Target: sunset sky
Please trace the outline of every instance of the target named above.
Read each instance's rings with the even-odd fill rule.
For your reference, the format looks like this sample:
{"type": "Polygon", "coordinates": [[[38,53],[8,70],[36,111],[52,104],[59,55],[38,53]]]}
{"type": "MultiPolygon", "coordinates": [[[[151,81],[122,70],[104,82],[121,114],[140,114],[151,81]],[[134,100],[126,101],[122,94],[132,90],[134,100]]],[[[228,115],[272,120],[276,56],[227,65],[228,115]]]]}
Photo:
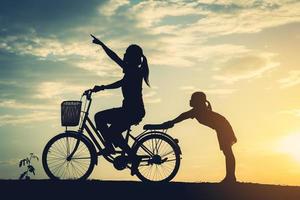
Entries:
{"type": "MultiPolygon", "coordinates": [[[[176,0],[164,1],[112,0],[108,1],[96,0],[83,1],[51,0],[31,0],[23,1],[1,0],[0,15],[0,179],[17,179],[21,171],[16,163],[32,151],[41,157],[42,150],[49,139],[65,130],[60,125],[60,103],[64,100],[78,100],[83,91],[94,86],[114,82],[122,77],[122,70],[109,59],[101,48],[91,43],[90,33],[95,35],[122,57],[128,45],[135,43],[142,47],[149,63],[151,89],[145,85],[143,90],[146,112],[146,116],[140,126],[134,127],[133,135],[139,135],[143,124],[164,122],[189,109],[189,98],[194,91],[204,91],[212,105],[213,110],[222,114],[230,121],[236,134],[238,141],[233,147],[237,163],[236,173],[238,181],[279,184],[300,185],[300,23],[300,0],[294,0],[176,0]]],[[[183,153],[181,167],[174,181],[205,182],[219,182],[225,174],[225,162],[214,131],[201,125],[195,120],[187,120],[170,129],[168,133],[179,140],[183,153]]],[[[90,179],[138,180],[130,175],[129,170],[116,171],[111,164],[101,158],[90,179]]],[[[122,99],[121,90],[110,90],[95,95],[91,115],[100,110],[120,106],[122,99]]],[[[46,178],[40,163],[34,163],[37,167],[37,178],[46,178]]]]}

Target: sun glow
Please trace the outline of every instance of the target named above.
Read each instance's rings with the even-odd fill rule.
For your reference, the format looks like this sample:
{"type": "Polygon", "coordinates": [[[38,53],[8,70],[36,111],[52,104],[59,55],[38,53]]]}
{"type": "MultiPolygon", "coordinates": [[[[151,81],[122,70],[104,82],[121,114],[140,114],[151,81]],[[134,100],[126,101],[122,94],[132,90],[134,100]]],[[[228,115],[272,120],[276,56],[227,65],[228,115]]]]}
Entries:
{"type": "Polygon", "coordinates": [[[279,151],[287,154],[292,157],[296,160],[300,162],[300,133],[293,133],[295,134],[291,134],[283,138],[280,142],[279,147],[279,151]]]}

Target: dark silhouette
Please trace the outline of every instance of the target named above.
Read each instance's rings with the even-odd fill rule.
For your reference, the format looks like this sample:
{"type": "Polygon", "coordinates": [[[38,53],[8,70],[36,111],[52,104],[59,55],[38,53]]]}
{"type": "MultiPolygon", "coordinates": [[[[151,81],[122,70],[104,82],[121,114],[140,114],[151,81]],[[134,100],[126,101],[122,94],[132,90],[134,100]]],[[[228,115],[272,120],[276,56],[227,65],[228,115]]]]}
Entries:
{"type": "Polygon", "coordinates": [[[187,119],[191,119],[196,118],[198,122],[215,130],[216,130],[217,135],[220,148],[223,152],[225,156],[226,164],[226,175],[222,182],[223,183],[229,183],[236,182],[235,171],[235,158],[231,146],[237,142],[234,132],[230,124],[225,117],[213,111],[209,101],[207,101],[206,96],[203,92],[196,92],[191,95],[190,105],[192,109],[179,115],[178,117],[172,120],[166,122],[162,124],[165,127],[171,127],[175,124],[187,119]]]}
{"type": "Polygon", "coordinates": [[[93,36],[93,42],[101,45],[110,58],[111,58],[123,68],[124,76],[120,81],[104,86],[97,86],[84,92],[80,101],[64,101],[61,105],[61,124],[66,127],[66,131],[53,137],[46,145],[43,151],[42,162],[46,174],[52,179],[65,179],[80,180],[87,179],[92,172],[94,167],[98,164],[98,156],[103,156],[107,161],[111,162],[117,170],[122,170],[127,168],[131,169],[131,174],[137,176],[140,180],[150,182],[167,182],[173,179],[179,170],[181,151],[177,140],[166,134],[166,130],[150,130],[146,128],[142,133],[135,137],[130,134],[130,128],[132,124],[137,124],[141,121],[145,114],[142,96],[142,86],[143,78],[149,86],[148,76],[149,72],[146,58],[143,54],[142,49],[136,45],[130,45],[127,49],[123,61],[99,40],[93,36]],[[96,127],[89,117],[89,112],[92,102],[92,94],[101,90],[119,88],[121,86],[124,98],[122,107],[107,110],[99,112],[95,115],[96,127]],[[79,131],[68,130],[67,126],[77,126],[79,123],[79,131]],[[132,146],[129,146],[129,139],[131,139],[132,146]],[[120,133],[126,131],[125,137],[120,133]],[[80,110],[82,105],[84,105],[84,109],[80,110]],[[82,97],[86,102],[82,103],[82,97]],[[117,149],[120,147],[121,151],[117,149]]]}
{"type": "Polygon", "coordinates": [[[27,157],[26,158],[19,161],[19,167],[25,166],[27,167],[26,171],[25,171],[20,175],[19,180],[25,179],[26,180],[30,180],[30,174],[31,172],[34,176],[35,174],[35,169],[31,162],[33,160],[31,159],[36,159],[37,161],[39,160],[38,156],[37,156],[33,153],[28,154],[31,156],[27,157]]]}
{"type": "Polygon", "coordinates": [[[27,181],[7,180],[0,180],[1,194],[4,197],[9,197],[9,199],[26,199],[26,197],[34,195],[43,199],[94,199],[96,194],[104,198],[123,200],[128,199],[137,200],[135,199],[152,200],[156,199],[159,200],[167,199],[176,200],[300,200],[300,186],[286,186],[259,184],[247,183],[238,183],[233,185],[210,183],[192,183],[184,182],[160,183],[150,184],[133,181],[101,181],[97,180],[83,181],[70,181],[66,180],[60,181],[38,180],[27,181]]]}
{"type": "MultiPolygon", "coordinates": [[[[148,78],[149,74],[149,70],[147,60],[143,53],[142,48],[135,44],[130,45],[125,52],[123,60],[114,52],[98,39],[92,35],[93,39],[93,43],[100,45],[109,57],[119,65],[123,70],[124,75],[122,79],[108,85],[95,86],[92,91],[96,92],[107,89],[112,89],[121,88],[123,96],[124,97],[122,107],[110,109],[98,112],[95,117],[96,126],[107,142],[106,149],[110,153],[114,151],[112,144],[121,147],[129,156],[133,160],[137,160],[131,149],[120,133],[124,132],[131,125],[139,123],[145,115],[144,105],[142,95],[142,84],[144,79],[147,85],[149,86],[149,82],[148,78]]],[[[134,170],[137,167],[132,167],[132,174],[135,174],[134,170]]],[[[136,165],[139,163],[135,162],[133,163],[136,165]]]]}
{"type": "Polygon", "coordinates": [[[113,154],[103,150],[103,146],[107,148],[107,142],[97,130],[89,116],[89,112],[92,101],[92,90],[86,90],[82,97],[86,97],[85,105],[82,112],[81,121],[78,114],[81,109],[82,101],[63,101],[61,112],[62,116],[61,118],[63,126],[77,126],[80,123],[78,131],[67,130],[67,127],[65,132],[57,135],[51,139],[46,145],[43,151],[42,158],[42,163],[45,171],[49,178],[54,179],[63,179],[82,180],[87,179],[92,172],[94,167],[98,164],[98,156],[102,156],[108,161],[112,163],[117,170],[122,170],[128,168],[136,172],[135,174],[140,180],[148,182],[167,182],[174,178],[179,169],[180,163],[180,157],[181,151],[177,140],[166,134],[166,130],[162,131],[156,130],[149,130],[147,129],[135,137],[130,134],[130,126],[127,130],[124,141],[128,145],[129,139],[131,139],[132,147],[128,146],[130,154],[123,150],[113,149],[113,154]],[[139,159],[136,165],[134,165],[135,160],[136,156],[139,159]]]}

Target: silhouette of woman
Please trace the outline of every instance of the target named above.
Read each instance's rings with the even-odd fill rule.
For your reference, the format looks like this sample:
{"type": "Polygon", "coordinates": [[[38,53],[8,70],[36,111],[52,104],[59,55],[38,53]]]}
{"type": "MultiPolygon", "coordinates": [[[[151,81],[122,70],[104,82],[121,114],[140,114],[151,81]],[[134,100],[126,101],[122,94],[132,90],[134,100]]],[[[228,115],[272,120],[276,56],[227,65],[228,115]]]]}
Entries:
{"type": "Polygon", "coordinates": [[[172,127],[174,124],[190,118],[196,118],[198,122],[215,130],[216,130],[218,140],[220,149],[222,150],[225,156],[226,164],[226,174],[225,178],[220,182],[225,183],[231,183],[236,182],[235,171],[235,158],[232,149],[232,145],[237,142],[234,132],[230,124],[225,117],[213,111],[211,105],[209,101],[207,101],[205,93],[201,92],[196,92],[192,94],[190,101],[190,105],[192,109],[179,115],[178,117],[170,121],[163,123],[166,127],[172,127]]]}
{"type": "MultiPolygon", "coordinates": [[[[92,91],[97,92],[101,90],[110,89],[121,88],[124,99],[123,100],[122,107],[109,109],[96,113],[95,118],[96,126],[107,142],[105,152],[108,153],[114,153],[114,149],[112,143],[121,148],[127,153],[132,160],[135,160],[136,156],[131,151],[131,149],[123,137],[121,133],[130,127],[131,125],[139,123],[145,115],[144,105],[142,95],[142,87],[143,79],[149,87],[149,70],[147,60],[143,53],[143,51],[141,47],[135,44],[130,45],[126,50],[123,60],[114,52],[98,39],[91,35],[93,38],[93,43],[100,45],[109,57],[119,65],[123,70],[124,75],[122,79],[111,84],[107,85],[95,86],[92,91]]],[[[132,176],[134,173],[134,167],[132,167],[132,176]]]]}

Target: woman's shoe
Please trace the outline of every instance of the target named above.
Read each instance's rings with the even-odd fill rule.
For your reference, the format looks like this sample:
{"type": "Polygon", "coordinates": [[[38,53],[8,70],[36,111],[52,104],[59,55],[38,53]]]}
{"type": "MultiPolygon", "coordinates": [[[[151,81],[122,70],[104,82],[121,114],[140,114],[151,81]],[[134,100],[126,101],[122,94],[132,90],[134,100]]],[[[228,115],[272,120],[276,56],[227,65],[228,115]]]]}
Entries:
{"type": "Polygon", "coordinates": [[[138,167],[142,159],[142,157],[136,156],[135,157],[132,161],[131,170],[131,175],[133,176],[137,173],[138,167]]]}

